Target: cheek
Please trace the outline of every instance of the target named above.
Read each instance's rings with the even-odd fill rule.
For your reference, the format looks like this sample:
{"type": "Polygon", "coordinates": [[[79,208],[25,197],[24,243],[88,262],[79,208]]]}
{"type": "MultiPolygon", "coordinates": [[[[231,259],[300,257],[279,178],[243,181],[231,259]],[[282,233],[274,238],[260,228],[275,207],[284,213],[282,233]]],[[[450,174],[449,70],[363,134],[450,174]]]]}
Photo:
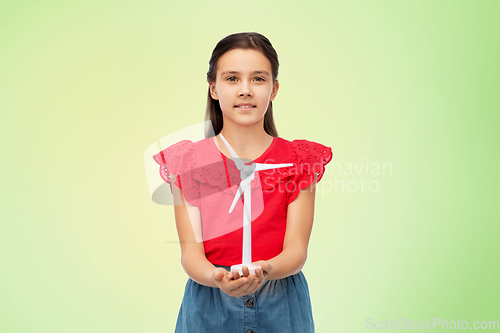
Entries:
{"type": "Polygon", "coordinates": [[[233,107],[232,99],[224,98],[223,96],[222,103],[221,103],[225,108],[229,108],[233,107]]]}
{"type": "Polygon", "coordinates": [[[235,95],[231,92],[227,90],[224,90],[220,95],[224,103],[232,103],[233,99],[230,97],[233,96],[235,95]]]}
{"type": "Polygon", "coordinates": [[[271,95],[272,91],[273,90],[268,87],[261,87],[261,89],[258,89],[258,92],[261,98],[267,98],[271,95]]]}

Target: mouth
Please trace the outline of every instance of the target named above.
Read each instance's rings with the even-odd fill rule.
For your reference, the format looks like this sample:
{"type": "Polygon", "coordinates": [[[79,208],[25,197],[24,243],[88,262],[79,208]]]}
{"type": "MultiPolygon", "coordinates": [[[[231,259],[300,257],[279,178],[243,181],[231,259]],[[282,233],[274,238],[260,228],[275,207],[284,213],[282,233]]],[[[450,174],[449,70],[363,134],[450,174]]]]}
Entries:
{"type": "Polygon", "coordinates": [[[237,108],[241,110],[250,110],[256,107],[255,105],[236,105],[235,108],[237,108]]]}

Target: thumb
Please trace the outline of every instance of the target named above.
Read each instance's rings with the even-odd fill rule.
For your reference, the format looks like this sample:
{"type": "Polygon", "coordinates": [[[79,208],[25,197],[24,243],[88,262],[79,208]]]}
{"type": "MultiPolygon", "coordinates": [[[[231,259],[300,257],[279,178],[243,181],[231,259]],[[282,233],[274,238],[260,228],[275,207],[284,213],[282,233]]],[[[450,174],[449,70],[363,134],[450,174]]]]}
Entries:
{"type": "Polygon", "coordinates": [[[224,276],[224,272],[222,270],[218,269],[215,272],[214,276],[215,280],[221,281],[224,276]]]}
{"type": "Polygon", "coordinates": [[[261,267],[263,271],[267,271],[268,267],[269,269],[269,265],[268,263],[264,261],[264,262],[259,263],[259,264],[261,267]]]}
{"type": "Polygon", "coordinates": [[[273,268],[271,264],[268,262],[264,262],[262,266],[262,269],[268,273],[271,272],[272,268],[273,268]]]}

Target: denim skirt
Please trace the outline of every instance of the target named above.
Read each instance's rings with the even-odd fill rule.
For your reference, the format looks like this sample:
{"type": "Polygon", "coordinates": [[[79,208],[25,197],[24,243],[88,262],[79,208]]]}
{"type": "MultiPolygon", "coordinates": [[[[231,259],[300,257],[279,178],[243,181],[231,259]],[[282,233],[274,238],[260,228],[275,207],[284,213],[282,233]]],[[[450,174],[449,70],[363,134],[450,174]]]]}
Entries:
{"type": "MultiPolygon", "coordinates": [[[[187,282],[174,333],[214,333],[218,332],[263,333],[277,333],[282,332],[309,333],[315,331],[308,285],[304,275],[301,270],[299,273],[277,280],[266,280],[255,293],[239,297],[231,297],[218,288],[214,288],[201,285],[189,278],[187,282]]],[[[222,267],[229,271],[231,267],[215,265],[217,267],[222,267]]]]}

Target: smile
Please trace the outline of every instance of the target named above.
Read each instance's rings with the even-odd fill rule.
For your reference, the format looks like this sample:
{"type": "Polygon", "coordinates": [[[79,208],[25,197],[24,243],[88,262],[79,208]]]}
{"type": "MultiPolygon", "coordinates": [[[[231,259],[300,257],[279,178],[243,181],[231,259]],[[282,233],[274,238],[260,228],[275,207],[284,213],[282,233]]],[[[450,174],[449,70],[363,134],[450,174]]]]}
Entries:
{"type": "Polygon", "coordinates": [[[236,106],[235,108],[239,110],[241,112],[242,112],[246,113],[254,110],[252,109],[256,106],[236,106]]]}

